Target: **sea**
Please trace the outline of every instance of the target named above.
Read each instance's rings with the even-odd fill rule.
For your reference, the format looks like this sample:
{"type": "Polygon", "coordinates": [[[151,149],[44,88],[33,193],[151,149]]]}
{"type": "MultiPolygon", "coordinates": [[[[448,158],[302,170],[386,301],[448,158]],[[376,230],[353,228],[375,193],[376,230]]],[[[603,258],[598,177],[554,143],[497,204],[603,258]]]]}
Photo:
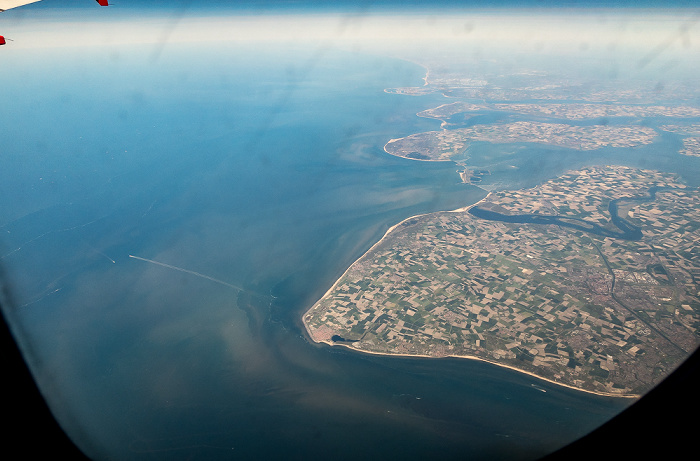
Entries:
{"type": "MultiPolygon", "coordinates": [[[[186,44],[157,52],[127,44],[107,54],[100,47],[33,51],[31,56],[7,55],[19,65],[3,70],[6,103],[1,106],[3,159],[0,181],[4,202],[0,216],[0,261],[8,302],[3,307],[43,394],[62,427],[84,452],[96,459],[166,460],[269,459],[535,459],[586,434],[630,405],[634,400],[599,396],[548,383],[535,377],[479,361],[450,358],[431,359],[372,355],[310,342],[300,322],[301,314],[327,291],[337,278],[394,224],[413,215],[460,208],[484,198],[488,190],[461,183],[454,162],[422,162],[390,156],[382,149],[387,140],[439,128],[439,121],[415,116],[417,112],[446,103],[440,94],[413,96],[386,93],[383,89],[422,85],[425,69],[411,61],[339,48],[295,45],[262,47],[186,44]]],[[[611,160],[682,170],[685,159],[600,151],[587,160],[577,153],[513,145],[495,153],[479,144],[470,155],[479,166],[490,166],[492,187],[528,187],[577,166],[611,160]]]]}

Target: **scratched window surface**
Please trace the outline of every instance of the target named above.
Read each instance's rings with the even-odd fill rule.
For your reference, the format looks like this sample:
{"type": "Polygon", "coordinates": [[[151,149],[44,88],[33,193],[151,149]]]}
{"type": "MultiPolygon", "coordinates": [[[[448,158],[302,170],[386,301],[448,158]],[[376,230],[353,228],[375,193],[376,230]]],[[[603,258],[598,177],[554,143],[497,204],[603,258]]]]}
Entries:
{"type": "Polygon", "coordinates": [[[122,1],[109,9],[87,2],[37,2],[0,13],[3,103],[0,107],[0,259],[3,310],[38,385],[62,428],[93,459],[159,459],[302,458],[415,458],[534,459],[558,449],[608,421],[663,380],[697,349],[700,314],[700,122],[698,10],[686,9],[579,8],[527,9],[411,5],[248,2],[236,8],[220,3],[122,1]]]}

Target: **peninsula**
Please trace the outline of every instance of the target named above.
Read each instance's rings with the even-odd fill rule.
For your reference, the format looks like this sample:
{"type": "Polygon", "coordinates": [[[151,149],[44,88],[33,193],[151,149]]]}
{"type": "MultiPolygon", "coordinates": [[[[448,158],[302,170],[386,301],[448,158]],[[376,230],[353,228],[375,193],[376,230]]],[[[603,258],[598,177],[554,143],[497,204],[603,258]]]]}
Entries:
{"type": "Polygon", "coordinates": [[[474,69],[454,69],[439,59],[421,64],[427,69],[424,86],[385,89],[387,93],[428,98],[434,106],[417,112],[418,117],[440,121],[439,130],[418,132],[387,141],[383,150],[391,155],[424,162],[455,162],[461,182],[493,191],[474,206],[411,217],[394,226],[341,276],[326,294],[302,315],[303,322],[312,340],[368,353],[432,357],[463,357],[486,361],[584,391],[617,396],[637,396],[649,390],[676,368],[700,343],[700,193],[669,173],[623,166],[590,166],[573,170],[528,189],[516,190],[498,177],[518,163],[514,159],[521,147],[546,146],[541,156],[575,152],[597,164],[602,152],[615,152],[613,163],[623,163],[656,146],[679,154],[679,162],[691,162],[700,155],[700,114],[690,86],[652,87],[639,82],[622,87],[603,82],[586,83],[533,71],[482,75],[474,69]],[[450,101],[434,107],[435,96],[440,94],[450,101]]]}
{"type": "Polygon", "coordinates": [[[368,353],[433,357],[451,356],[478,359],[519,370],[557,383],[587,391],[611,395],[637,395],[647,391],[680,364],[699,344],[700,300],[697,280],[700,275],[700,194],[670,174],[618,166],[600,166],[572,171],[531,189],[494,192],[473,207],[412,217],[398,224],[347,270],[331,289],[302,316],[304,324],[313,341],[345,346],[368,353]]]}

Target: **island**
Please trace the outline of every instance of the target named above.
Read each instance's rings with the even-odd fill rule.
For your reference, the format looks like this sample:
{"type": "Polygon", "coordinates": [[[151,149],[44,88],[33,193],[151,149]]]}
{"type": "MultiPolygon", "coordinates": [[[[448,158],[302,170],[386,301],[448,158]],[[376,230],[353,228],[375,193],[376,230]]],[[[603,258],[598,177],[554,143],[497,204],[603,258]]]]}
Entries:
{"type": "Polygon", "coordinates": [[[491,74],[445,62],[435,56],[420,64],[426,69],[423,87],[386,88],[386,93],[430,99],[432,106],[416,113],[418,117],[440,121],[440,129],[415,133],[387,141],[385,153],[419,162],[455,162],[460,183],[489,192],[481,202],[458,209],[410,217],[390,228],[385,236],[349,267],[334,285],[301,316],[311,340],[367,353],[438,358],[459,357],[485,361],[584,391],[613,396],[636,397],[652,389],[700,345],[700,193],[672,173],[621,165],[654,147],[678,154],[679,164],[700,156],[700,112],[692,85],[651,86],[639,80],[622,86],[610,81],[587,82],[531,70],[491,74]],[[524,148],[534,160],[541,145],[541,155],[576,157],[578,166],[543,178],[533,187],[521,189],[501,180],[505,172],[517,170],[515,158],[524,148]],[[616,164],[584,163],[612,152],[616,164]],[[437,106],[434,101],[439,95],[449,101],[437,106]]]}
{"type": "Polygon", "coordinates": [[[700,157],[700,124],[677,125],[666,125],[661,127],[662,130],[682,135],[684,135],[683,142],[683,148],[679,152],[680,154],[693,157],[700,157]]]}
{"type": "Polygon", "coordinates": [[[342,275],[326,294],[303,315],[303,322],[312,340],[368,353],[430,357],[461,357],[482,360],[526,372],[559,384],[606,395],[635,396],[646,392],[682,362],[699,345],[700,309],[700,194],[668,173],[620,166],[600,166],[575,170],[530,189],[492,192],[478,204],[453,211],[414,216],[396,225],[342,275]]]}
{"type": "Polygon", "coordinates": [[[477,104],[461,102],[453,102],[419,112],[418,116],[443,120],[460,113],[478,112],[488,110],[495,110],[537,116],[555,117],[570,120],[582,120],[606,117],[657,117],[694,118],[700,117],[700,109],[686,105],[665,106],[661,105],[645,105],[578,103],[509,103],[477,104]]]}
{"type": "Polygon", "coordinates": [[[507,124],[478,125],[466,128],[419,133],[391,140],[385,145],[384,150],[391,155],[418,160],[441,161],[451,161],[467,149],[469,142],[484,141],[503,144],[520,142],[545,144],[579,150],[592,150],[607,146],[614,147],[633,147],[651,143],[657,135],[654,129],[638,126],[574,126],[562,124],[539,122],[520,121],[507,124]]]}

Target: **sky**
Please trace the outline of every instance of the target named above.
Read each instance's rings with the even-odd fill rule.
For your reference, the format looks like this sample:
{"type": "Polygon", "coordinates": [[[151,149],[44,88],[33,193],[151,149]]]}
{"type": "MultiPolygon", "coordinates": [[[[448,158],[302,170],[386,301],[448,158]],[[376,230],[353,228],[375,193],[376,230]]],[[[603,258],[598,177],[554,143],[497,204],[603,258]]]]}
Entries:
{"type": "MultiPolygon", "coordinates": [[[[332,2],[327,0],[239,0],[235,2],[223,0],[118,0],[113,3],[118,6],[139,7],[179,7],[183,6],[200,8],[204,7],[219,8],[223,7],[239,9],[244,8],[321,8],[354,7],[359,8],[409,6],[434,8],[435,6],[456,7],[505,7],[509,8],[518,7],[662,7],[676,6],[691,7],[696,6],[696,2],[689,0],[546,0],[437,0],[430,1],[422,0],[337,0],[332,2]]],[[[44,0],[43,3],[63,7],[82,7],[86,3],[92,3],[92,0],[44,0]]]]}
{"type": "Polygon", "coordinates": [[[685,52],[700,47],[700,11],[664,9],[642,10],[579,9],[592,2],[562,2],[558,6],[573,6],[577,9],[527,10],[533,2],[506,2],[505,5],[516,5],[516,9],[494,10],[482,6],[502,3],[466,2],[467,8],[459,10],[459,15],[450,9],[456,2],[440,2],[428,13],[423,9],[412,9],[401,5],[400,14],[390,8],[396,2],[343,2],[344,8],[332,9],[324,2],[261,1],[235,2],[238,8],[232,8],[230,2],[217,1],[197,2],[183,0],[165,1],[159,0],[145,1],[121,0],[109,9],[101,8],[91,0],[47,0],[5,12],[0,17],[0,34],[13,39],[13,48],[80,46],[139,43],[179,43],[225,41],[258,41],[323,40],[383,43],[411,40],[482,44],[486,46],[519,47],[521,51],[539,51],[559,48],[565,50],[581,46],[605,49],[639,47],[648,49],[665,44],[667,51],[679,50],[685,52]],[[311,10],[310,4],[324,7],[311,10]]]}

